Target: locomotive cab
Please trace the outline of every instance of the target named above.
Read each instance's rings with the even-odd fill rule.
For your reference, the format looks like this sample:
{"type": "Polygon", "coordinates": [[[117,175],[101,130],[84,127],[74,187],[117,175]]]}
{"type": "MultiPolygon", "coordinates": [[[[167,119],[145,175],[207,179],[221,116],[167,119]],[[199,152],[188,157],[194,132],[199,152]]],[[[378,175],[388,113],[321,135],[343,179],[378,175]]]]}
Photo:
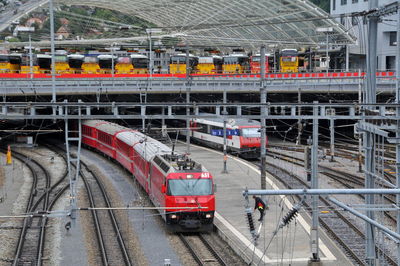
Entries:
{"type": "Polygon", "coordinates": [[[179,155],[165,154],[160,159],[169,163],[172,168],[170,172],[166,177],[165,182],[162,187],[162,193],[165,193],[165,205],[167,209],[165,213],[165,220],[168,227],[171,231],[200,231],[208,231],[212,230],[215,204],[214,188],[211,174],[204,169],[202,165],[190,159],[184,155],[179,155]]]}

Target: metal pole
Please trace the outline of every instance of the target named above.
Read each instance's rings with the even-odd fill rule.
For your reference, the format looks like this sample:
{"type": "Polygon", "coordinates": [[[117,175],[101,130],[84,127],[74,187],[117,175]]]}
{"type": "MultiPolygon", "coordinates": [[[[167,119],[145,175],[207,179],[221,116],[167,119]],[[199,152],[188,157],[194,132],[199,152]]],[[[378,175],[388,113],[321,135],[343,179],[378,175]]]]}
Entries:
{"type": "MultiPolygon", "coordinates": [[[[396,103],[400,105],[400,11],[398,8],[397,35],[397,44],[396,65],[396,103]]],[[[400,188],[400,143],[396,143],[396,188],[400,188]]],[[[400,209],[397,210],[397,223],[396,230],[397,234],[400,234],[400,209]]],[[[400,244],[397,242],[397,264],[400,265],[400,244]]],[[[400,139],[400,121],[398,120],[397,122],[396,139],[400,139]]],[[[400,207],[400,195],[396,195],[396,204],[398,208],[400,207]]],[[[396,111],[398,117],[400,114],[400,107],[396,107],[396,111]]],[[[396,2],[398,2],[398,5],[400,5],[400,0],[396,2]]]]}
{"type": "Polygon", "coordinates": [[[330,72],[329,71],[330,60],[329,57],[329,53],[328,48],[329,50],[329,43],[328,45],[329,40],[329,36],[327,31],[326,34],[326,65],[327,63],[326,69],[326,73],[330,72]]]}
{"type": "Polygon", "coordinates": [[[307,189],[286,189],[276,190],[272,189],[266,190],[246,190],[242,192],[243,196],[260,195],[284,195],[288,196],[293,195],[309,196],[316,195],[366,195],[381,194],[385,194],[400,195],[400,189],[384,189],[380,188],[374,189],[367,189],[363,188],[357,189],[307,189]]]}
{"type": "MultiPolygon", "coordinates": [[[[380,229],[389,235],[398,240],[400,240],[400,234],[396,233],[385,227],[381,224],[370,218],[362,214],[347,206],[341,202],[333,198],[329,197],[327,199],[336,205],[348,211],[354,215],[362,219],[368,223],[372,226],[376,227],[380,229]]],[[[396,195],[399,196],[399,194],[396,195]]]]}
{"type": "MultiPolygon", "coordinates": [[[[368,22],[368,40],[367,63],[367,87],[366,96],[367,104],[371,104],[376,103],[376,81],[377,59],[377,37],[378,17],[370,16],[368,22]]],[[[373,175],[369,174],[375,172],[375,167],[374,156],[375,152],[374,143],[375,135],[371,132],[367,131],[364,135],[365,161],[365,170],[367,171],[365,174],[365,188],[374,188],[375,184],[373,175]]],[[[375,228],[370,223],[366,223],[366,264],[371,266],[376,265],[375,238],[375,228]]],[[[370,205],[374,204],[374,195],[366,195],[365,200],[366,204],[370,205]]],[[[374,9],[378,7],[378,0],[369,0],[369,10],[374,9]]],[[[366,211],[367,218],[374,220],[374,211],[366,211]]]]}
{"type": "MultiPolygon", "coordinates": [[[[50,23],[50,28],[51,48],[51,66],[52,86],[52,102],[55,103],[56,101],[56,88],[55,81],[56,83],[55,62],[55,49],[54,22],[54,15],[53,4],[53,0],[49,0],[50,23]]],[[[54,105],[53,110],[53,115],[57,114],[56,113],[56,108],[54,105]]]]}
{"type": "MultiPolygon", "coordinates": [[[[222,173],[228,173],[227,168],[227,139],[226,128],[227,124],[226,117],[227,113],[226,106],[224,106],[223,109],[223,155],[224,153],[223,162],[223,169],[222,173]]],[[[226,89],[224,86],[223,95],[223,103],[226,104],[227,102],[227,94],[226,89]]]]}
{"type": "Polygon", "coordinates": [[[153,66],[152,49],[152,41],[151,30],[149,33],[149,69],[150,67],[149,72],[149,76],[151,80],[153,73],[153,66]]]}
{"type": "Polygon", "coordinates": [[[29,61],[30,67],[30,77],[32,80],[33,76],[33,63],[32,50],[31,35],[29,32],[29,57],[30,63],[29,61]]]}
{"type": "Polygon", "coordinates": [[[111,57],[112,61],[112,78],[114,78],[114,72],[115,74],[114,67],[115,69],[114,64],[114,45],[112,45],[110,51],[111,49],[111,55],[112,59],[111,57]]]}
{"type": "MultiPolygon", "coordinates": [[[[358,156],[359,170],[358,170],[361,174],[362,170],[362,138],[361,133],[360,131],[358,136],[359,138],[359,149],[358,156]]],[[[359,69],[359,83],[358,100],[359,104],[362,104],[362,94],[361,77],[361,69],[359,69]]],[[[360,113],[361,115],[361,111],[360,109],[360,113]]]]}
{"type": "MultiPolygon", "coordinates": [[[[378,17],[374,16],[370,16],[368,20],[368,39],[367,62],[367,103],[376,103],[376,81],[377,59],[377,37],[378,17]]],[[[378,8],[378,0],[369,0],[369,8],[370,10],[378,8]]]]}
{"type": "MultiPolygon", "coordinates": [[[[311,189],[318,189],[318,144],[319,146],[318,139],[318,132],[319,122],[318,118],[319,112],[318,102],[314,100],[313,116],[314,114],[313,123],[313,130],[312,153],[312,162],[311,185],[311,189]]],[[[318,211],[319,196],[315,195],[312,198],[312,224],[310,236],[311,236],[311,248],[312,256],[311,261],[316,262],[320,261],[319,252],[319,233],[318,229],[319,225],[319,209],[318,211]]]]}
{"type": "MultiPolygon", "coordinates": [[[[331,118],[330,121],[330,151],[331,157],[330,161],[332,162],[334,161],[335,147],[334,143],[335,139],[335,137],[334,122],[335,122],[333,118],[331,118]]],[[[333,110],[332,108],[331,110],[333,110]]]]}
{"type": "MultiPolygon", "coordinates": [[[[302,126],[302,122],[301,124],[302,120],[300,119],[298,119],[298,136],[296,141],[296,145],[302,144],[301,143],[301,138],[302,128],[303,130],[302,126]]],[[[299,87],[298,92],[298,102],[300,106],[301,103],[301,90],[299,87]]],[[[301,116],[301,108],[299,105],[298,110],[299,116],[301,116]]]]}
{"type": "MultiPolygon", "coordinates": [[[[190,102],[190,70],[191,70],[190,66],[189,49],[187,41],[186,44],[186,102],[189,106],[190,102]]],[[[186,108],[186,116],[187,114],[186,125],[187,130],[186,139],[186,153],[189,154],[190,154],[190,133],[191,133],[189,129],[190,127],[190,118],[189,120],[190,113],[190,109],[188,105],[186,108]]]]}
{"type": "Polygon", "coordinates": [[[349,59],[349,45],[344,46],[346,47],[346,60],[345,58],[346,62],[346,67],[345,65],[346,69],[346,72],[349,72],[349,62],[350,64],[349,59]]]}
{"type": "Polygon", "coordinates": [[[260,77],[261,81],[260,96],[260,102],[262,106],[261,109],[261,139],[260,143],[261,167],[261,189],[266,189],[266,118],[267,114],[265,105],[267,101],[267,96],[265,80],[265,64],[266,48],[263,44],[261,47],[260,56],[261,56],[260,65],[260,77]]]}

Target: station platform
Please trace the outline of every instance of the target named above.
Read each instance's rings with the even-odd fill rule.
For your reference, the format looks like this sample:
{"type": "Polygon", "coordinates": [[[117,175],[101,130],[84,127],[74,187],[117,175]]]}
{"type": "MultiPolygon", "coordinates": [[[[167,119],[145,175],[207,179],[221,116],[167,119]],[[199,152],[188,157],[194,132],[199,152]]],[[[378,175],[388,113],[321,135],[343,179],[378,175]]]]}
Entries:
{"type": "MultiPolygon", "coordinates": [[[[239,158],[228,156],[227,165],[228,173],[222,173],[223,167],[223,154],[218,151],[195,145],[191,145],[191,157],[206,167],[213,176],[217,185],[215,223],[220,233],[226,240],[250,265],[270,265],[278,263],[282,265],[308,265],[311,254],[310,247],[310,229],[311,219],[305,211],[301,210],[300,215],[287,226],[282,229],[273,238],[273,234],[281,220],[296,203],[292,198],[277,196],[267,198],[269,208],[266,212],[257,245],[253,245],[252,239],[245,214],[246,202],[242,194],[245,188],[254,189],[260,189],[260,172],[257,166],[239,158]]],[[[351,265],[345,254],[320,229],[320,252],[321,264],[315,265],[351,265]]],[[[282,189],[272,176],[267,173],[266,181],[268,189],[282,189]]],[[[252,215],[257,229],[259,228],[259,215],[258,211],[252,215]]],[[[176,149],[183,153],[187,150],[184,143],[178,143],[176,149]]],[[[254,200],[250,197],[249,202],[250,207],[254,209],[254,200]]]]}

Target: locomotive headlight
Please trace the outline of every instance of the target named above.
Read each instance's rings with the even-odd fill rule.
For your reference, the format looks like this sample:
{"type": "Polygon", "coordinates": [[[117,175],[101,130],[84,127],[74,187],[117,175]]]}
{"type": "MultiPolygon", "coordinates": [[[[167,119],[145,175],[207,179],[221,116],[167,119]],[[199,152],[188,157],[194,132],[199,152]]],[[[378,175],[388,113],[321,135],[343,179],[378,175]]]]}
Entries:
{"type": "Polygon", "coordinates": [[[177,219],[177,215],[173,214],[171,215],[171,219],[177,219]]]}
{"type": "Polygon", "coordinates": [[[206,217],[208,219],[212,218],[212,214],[206,214],[205,218],[206,217]]]}
{"type": "Polygon", "coordinates": [[[189,174],[185,177],[187,177],[187,179],[189,179],[193,178],[193,175],[189,174]]]}

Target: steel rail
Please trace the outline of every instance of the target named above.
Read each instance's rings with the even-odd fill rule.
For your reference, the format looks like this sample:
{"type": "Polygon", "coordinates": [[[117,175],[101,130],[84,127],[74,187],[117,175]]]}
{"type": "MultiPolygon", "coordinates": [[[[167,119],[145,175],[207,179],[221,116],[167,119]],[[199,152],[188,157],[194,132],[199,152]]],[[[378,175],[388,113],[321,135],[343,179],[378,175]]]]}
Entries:
{"type": "Polygon", "coordinates": [[[220,265],[226,266],[228,265],[216,251],[208,241],[204,238],[203,234],[199,234],[199,237],[202,242],[213,255],[218,261],[220,265]]]}
{"type": "MultiPolygon", "coordinates": [[[[15,253],[13,265],[18,265],[19,261],[22,256],[26,238],[28,231],[34,219],[39,219],[40,226],[38,239],[36,251],[36,256],[35,261],[38,266],[42,265],[42,258],[44,246],[45,232],[46,231],[47,217],[30,217],[24,219],[24,222],[18,242],[16,251],[15,253]]],[[[31,205],[27,212],[31,213],[38,209],[40,203],[43,203],[41,210],[45,212],[47,211],[49,200],[49,195],[51,180],[50,175],[46,169],[37,161],[21,153],[14,151],[13,155],[21,160],[29,163],[27,164],[31,171],[35,172],[36,177],[33,179],[36,179],[35,185],[35,189],[32,196],[33,196],[32,201],[36,196],[37,190],[38,176],[34,167],[37,166],[43,173],[45,177],[45,191],[42,195],[38,197],[35,203],[31,202],[27,205],[31,205]]]]}
{"type": "Polygon", "coordinates": [[[205,265],[200,257],[200,255],[198,253],[190,243],[185,237],[182,233],[178,234],[178,235],[180,239],[188,250],[196,262],[201,266],[205,265]]]}
{"type": "MultiPolygon", "coordinates": [[[[100,225],[99,219],[95,210],[92,210],[92,215],[96,233],[97,239],[98,244],[100,249],[101,257],[104,266],[109,265],[108,261],[108,256],[106,251],[105,244],[100,225]]],[[[95,207],[95,205],[91,189],[89,185],[85,175],[81,172],[80,174],[84,183],[87,193],[89,200],[89,202],[91,207],[95,207]]]]}
{"type": "MultiPolygon", "coordinates": [[[[337,241],[348,254],[350,254],[351,258],[361,265],[366,265],[364,258],[360,258],[346,242],[340,237],[338,233],[334,231],[328,223],[324,221],[323,217],[319,217],[319,221],[321,224],[333,238],[337,240],[337,241]]],[[[349,228],[354,231],[357,235],[365,240],[365,235],[350,221],[345,217],[338,211],[326,200],[322,197],[320,197],[320,201],[324,203],[329,210],[336,215],[341,220],[348,225],[349,228]]],[[[291,177],[293,181],[293,179],[300,183],[302,188],[310,186],[296,175],[293,174],[286,170],[271,163],[267,163],[267,165],[280,171],[291,177]]],[[[283,184],[290,189],[296,188],[287,182],[281,177],[270,171],[266,170],[271,174],[279,181],[283,184]]],[[[397,265],[395,261],[392,258],[377,247],[376,246],[377,251],[381,251],[383,253],[385,258],[390,265],[397,265]]],[[[309,209],[309,205],[305,202],[305,206],[309,209]]]]}
{"type": "MultiPolygon", "coordinates": [[[[123,238],[116,218],[113,210],[109,209],[108,212],[113,228],[115,235],[116,233],[118,243],[120,248],[125,265],[131,266],[132,264],[125,242],[123,238]]],[[[91,210],[97,238],[102,259],[104,265],[109,265],[109,260],[106,247],[105,241],[102,232],[101,226],[98,215],[96,210],[91,210]]],[[[88,165],[81,160],[81,164],[87,172],[91,174],[99,187],[107,208],[111,208],[112,205],[104,186],[97,176],[88,166],[88,165]]],[[[80,173],[89,197],[89,201],[91,208],[95,208],[95,203],[92,191],[86,176],[81,169],[80,173]]],[[[60,154],[59,150],[64,150],[58,146],[54,145],[54,150],[66,161],[65,154],[60,154]]],[[[75,167],[74,163],[71,164],[75,167]]]]}

